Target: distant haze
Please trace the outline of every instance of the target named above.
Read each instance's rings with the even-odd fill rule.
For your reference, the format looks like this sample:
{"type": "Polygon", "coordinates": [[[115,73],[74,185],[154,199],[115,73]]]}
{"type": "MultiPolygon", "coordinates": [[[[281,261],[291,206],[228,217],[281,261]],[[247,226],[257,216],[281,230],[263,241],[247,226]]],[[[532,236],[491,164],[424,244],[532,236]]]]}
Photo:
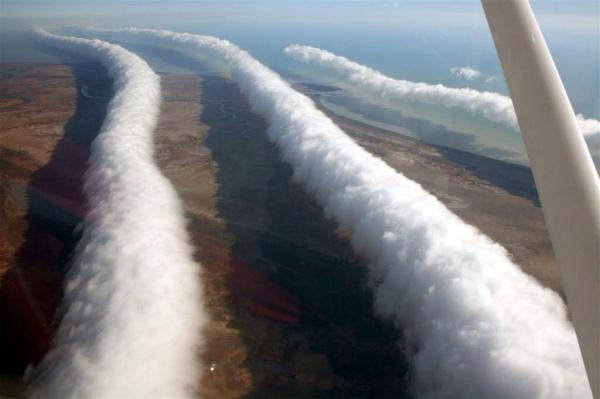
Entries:
{"type": "MultiPolygon", "coordinates": [[[[452,87],[463,86],[465,80],[450,73],[450,67],[469,66],[496,79],[489,82],[481,80],[468,83],[473,88],[507,93],[500,66],[482,10],[478,1],[216,1],[115,1],[89,1],[61,0],[49,2],[40,0],[3,0],[0,24],[3,30],[25,29],[30,26],[53,27],[76,24],[103,26],[129,26],[133,20],[140,27],[166,28],[194,33],[209,34],[233,41],[252,52],[258,59],[276,70],[294,68],[281,53],[281,49],[292,43],[301,43],[327,49],[374,68],[393,78],[442,84],[452,87]]],[[[598,29],[598,1],[537,1],[532,2],[576,111],[588,117],[600,119],[600,33],[598,29]]],[[[3,61],[10,59],[10,45],[0,43],[3,61]]]]}

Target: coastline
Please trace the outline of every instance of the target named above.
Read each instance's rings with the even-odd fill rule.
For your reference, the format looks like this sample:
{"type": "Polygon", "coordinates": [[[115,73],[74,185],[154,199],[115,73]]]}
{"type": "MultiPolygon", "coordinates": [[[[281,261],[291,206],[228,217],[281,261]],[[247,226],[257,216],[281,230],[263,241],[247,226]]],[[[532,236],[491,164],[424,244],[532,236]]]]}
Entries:
{"type": "MultiPolygon", "coordinates": [[[[293,85],[313,99],[319,108],[363,147],[373,154],[381,158],[393,168],[420,184],[439,199],[451,210],[468,223],[473,225],[507,249],[515,261],[525,271],[545,286],[552,289],[564,297],[556,263],[531,172],[529,167],[495,159],[447,147],[429,144],[418,139],[393,132],[332,112],[320,103],[318,91],[309,90],[314,86],[297,83],[293,85]]],[[[318,88],[326,87],[328,91],[334,89],[320,84],[318,88]]]]}

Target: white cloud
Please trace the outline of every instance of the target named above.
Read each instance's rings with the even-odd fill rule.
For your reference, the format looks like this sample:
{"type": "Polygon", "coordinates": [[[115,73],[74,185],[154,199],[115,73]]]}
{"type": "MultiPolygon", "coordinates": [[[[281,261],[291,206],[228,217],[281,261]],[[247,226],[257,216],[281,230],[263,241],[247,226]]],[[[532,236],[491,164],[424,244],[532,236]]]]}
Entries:
{"type": "Polygon", "coordinates": [[[450,68],[451,73],[455,75],[456,76],[464,78],[470,81],[480,77],[482,76],[481,72],[471,67],[467,66],[465,67],[454,67],[450,68]]]}
{"type": "MultiPolygon", "coordinates": [[[[281,148],[283,158],[293,166],[295,179],[315,195],[329,217],[334,218],[342,228],[352,231],[352,243],[356,251],[369,260],[369,281],[374,293],[376,312],[382,317],[392,320],[413,347],[414,391],[424,397],[461,397],[538,398],[591,397],[575,333],[567,319],[564,304],[557,294],[541,286],[512,262],[504,249],[449,211],[443,204],[417,184],[394,170],[359,146],[314,105],[309,98],[295,91],[276,74],[230,42],[206,36],[145,29],[94,30],[87,33],[126,40],[139,40],[175,47],[188,52],[203,53],[230,65],[232,78],[237,82],[255,111],[269,121],[268,137],[281,148]]],[[[418,86],[412,90],[424,89],[428,93],[428,87],[418,86]]]]}
{"type": "MultiPolygon", "coordinates": [[[[391,101],[408,99],[414,101],[451,108],[459,108],[514,129],[518,130],[518,123],[511,99],[498,93],[486,91],[482,92],[469,88],[452,88],[439,84],[433,85],[424,83],[393,79],[384,75],[378,71],[327,51],[309,46],[291,45],[284,50],[286,54],[300,61],[319,65],[334,71],[355,89],[360,89],[391,101]]],[[[596,165],[596,169],[600,171],[600,121],[593,119],[586,119],[581,115],[576,115],[580,130],[584,136],[593,159],[596,165]]]]}
{"type": "Polygon", "coordinates": [[[53,35],[37,30],[37,38],[44,43],[63,50],[79,53],[103,63],[113,81],[115,94],[108,107],[106,118],[93,144],[84,186],[89,206],[83,235],[76,249],[73,262],[66,278],[63,305],[65,313],[60,325],[54,348],[30,375],[30,397],[35,398],[149,397],[189,397],[200,378],[199,351],[201,344],[201,329],[207,319],[202,304],[202,289],[199,279],[199,265],[192,260],[192,250],[188,243],[181,203],[175,191],[153,161],[153,131],[156,125],[160,102],[160,79],[142,59],[118,46],[100,41],[53,35]]]}

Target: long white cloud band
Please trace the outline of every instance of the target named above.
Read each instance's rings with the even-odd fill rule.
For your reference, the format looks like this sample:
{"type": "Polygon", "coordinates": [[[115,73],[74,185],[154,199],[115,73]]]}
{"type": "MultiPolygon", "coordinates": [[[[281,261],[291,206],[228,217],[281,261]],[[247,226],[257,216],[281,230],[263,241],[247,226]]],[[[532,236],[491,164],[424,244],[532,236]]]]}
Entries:
{"type": "MultiPolygon", "coordinates": [[[[518,125],[512,101],[509,97],[493,92],[482,92],[469,88],[452,88],[439,84],[434,85],[390,78],[378,71],[325,50],[309,46],[299,45],[291,45],[284,50],[286,54],[295,59],[305,63],[317,65],[331,70],[349,83],[356,89],[365,91],[388,100],[409,100],[451,108],[459,108],[480,115],[493,122],[500,123],[518,131],[518,125]]],[[[577,120],[581,131],[585,138],[597,168],[600,169],[600,121],[593,119],[587,119],[578,113],[577,120]]]]}
{"type": "Polygon", "coordinates": [[[181,202],[169,182],[160,172],[153,160],[153,133],[157,122],[161,95],[159,78],[141,58],[119,46],[96,40],[59,36],[38,30],[36,34],[37,39],[55,48],[79,54],[102,63],[113,80],[114,97],[110,101],[101,131],[93,143],[84,186],[89,208],[82,237],[76,249],[72,265],[66,278],[63,306],[65,313],[58,331],[54,348],[32,373],[31,396],[35,398],[148,397],[187,397],[193,395],[200,377],[199,352],[201,345],[201,328],[206,320],[203,306],[198,264],[193,261],[186,231],[181,202]]]}

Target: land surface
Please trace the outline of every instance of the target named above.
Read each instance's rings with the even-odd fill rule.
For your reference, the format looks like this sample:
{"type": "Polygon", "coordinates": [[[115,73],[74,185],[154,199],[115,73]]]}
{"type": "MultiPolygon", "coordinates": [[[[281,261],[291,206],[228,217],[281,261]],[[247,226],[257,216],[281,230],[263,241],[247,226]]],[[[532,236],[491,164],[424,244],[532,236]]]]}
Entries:
{"type": "MultiPolygon", "coordinates": [[[[211,317],[202,359],[208,369],[201,383],[204,395],[209,398],[270,397],[301,398],[336,397],[404,397],[410,377],[407,364],[397,345],[400,335],[390,324],[377,319],[373,313],[371,295],[365,283],[365,261],[354,254],[345,235],[326,219],[317,203],[292,178],[292,169],[281,160],[279,152],[266,138],[266,121],[252,113],[236,85],[227,79],[211,76],[162,74],[163,103],[156,138],[156,161],[183,198],[196,258],[200,263],[207,309],[211,317]]],[[[0,337],[1,395],[23,395],[19,379],[26,365],[38,361],[49,348],[58,322],[62,280],[79,233],[78,225],[86,211],[81,186],[91,141],[98,132],[112,91],[104,70],[93,64],[59,65],[0,65],[0,337]]],[[[463,218],[506,247],[522,268],[549,288],[560,289],[553,256],[528,169],[439,147],[435,147],[338,116],[329,115],[360,144],[421,185],[463,218]]]]}

